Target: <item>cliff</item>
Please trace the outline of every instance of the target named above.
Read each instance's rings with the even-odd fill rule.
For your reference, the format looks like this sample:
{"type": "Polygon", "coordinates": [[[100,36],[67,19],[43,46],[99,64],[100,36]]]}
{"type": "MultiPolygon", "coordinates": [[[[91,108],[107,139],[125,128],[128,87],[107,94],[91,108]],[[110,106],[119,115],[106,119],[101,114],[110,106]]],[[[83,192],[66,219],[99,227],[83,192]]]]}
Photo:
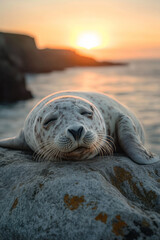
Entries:
{"type": "Polygon", "coordinates": [[[26,35],[0,32],[0,41],[6,42],[5,43],[9,53],[10,57],[23,72],[35,73],[50,72],[54,70],[63,70],[64,68],[78,66],[105,66],[124,65],[120,63],[104,62],[98,62],[92,58],[83,56],[78,54],[74,50],[60,49],[38,49],[35,42],[34,38],[26,35]]]}
{"type": "Polygon", "coordinates": [[[0,174],[1,178],[0,191],[0,240],[30,240],[43,239],[48,240],[52,239],[57,240],[114,240],[159,240],[160,232],[160,163],[142,166],[133,162],[125,156],[101,157],[97,157],[91,160],[78,162],[68,161],[58,163],[50,162],[34,162],[31,155],[27,152],[15,151],[0,148],[0,174]]]}
{"type": "Polygon", "coordinates": [[[31,98],[32,96],[30,91],[26,89],[25,78],[24,74],[22,73],[17,65],[13,59],[11,58],[7,48],[4,42],[2,41],[0,41],[0,102],[13,102],[19,100],[25,100],[31,98]]]}

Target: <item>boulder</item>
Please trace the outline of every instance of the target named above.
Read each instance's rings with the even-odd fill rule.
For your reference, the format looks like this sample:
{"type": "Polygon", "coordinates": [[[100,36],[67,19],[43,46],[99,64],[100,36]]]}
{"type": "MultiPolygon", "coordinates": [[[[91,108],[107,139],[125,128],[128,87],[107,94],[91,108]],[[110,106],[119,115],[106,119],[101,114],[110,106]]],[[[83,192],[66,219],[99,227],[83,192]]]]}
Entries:
{"type": "Polygon", "coordinates": [[[160,240],[160,163],[144,166],[138,165],[125,156],[119,155],[104,157],[97,157],[91,160],[74,162],[72,161],[66,161],[57,163],[51,162],[37,162],[33,161],[31,153],[10,150],[0,148],[0,174],[1,178],[0,189],[0,239],[3,240],[52,240],[112,240],[160,240]]]}

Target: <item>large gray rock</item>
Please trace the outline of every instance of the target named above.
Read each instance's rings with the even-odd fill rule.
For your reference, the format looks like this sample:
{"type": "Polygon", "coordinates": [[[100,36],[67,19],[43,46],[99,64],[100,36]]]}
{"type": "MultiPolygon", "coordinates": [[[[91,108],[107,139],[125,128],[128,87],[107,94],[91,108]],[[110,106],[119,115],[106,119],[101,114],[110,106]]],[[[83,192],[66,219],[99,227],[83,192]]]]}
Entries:
{"type": "Polygon", "coordinates": [[[0,187],[0,239],[3,240],[61,240],[113,240],[134,240],[149,239],[160,240],[160,163],[146,166],[141,166],[134,163],[126,157],[121,156],[105,157],[104,158],[98,157],[92,160],[80,162],[63,162],[59,163],[47,162],[34,162],[31,155],[27,153],[5,149],[0,149],[0,176],[1,180],[0,187]]]}

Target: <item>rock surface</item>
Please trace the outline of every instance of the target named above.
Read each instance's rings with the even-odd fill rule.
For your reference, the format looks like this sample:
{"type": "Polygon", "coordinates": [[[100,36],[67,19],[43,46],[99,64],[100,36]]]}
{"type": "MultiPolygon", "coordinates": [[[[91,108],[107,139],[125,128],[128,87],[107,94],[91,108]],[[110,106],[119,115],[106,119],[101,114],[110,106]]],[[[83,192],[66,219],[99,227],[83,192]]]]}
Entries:
{"type": "Polygon", "coordinates": [[[139,240],[143,239],[148,240],[160,240],[160,163],[146,166],[141,166],[136,164],[126,157],[122,156],[104,157],[97,157],[94,159],[82,162],[63,162],[59,163],[47,162],[33,162],[31,154],[19,151],[14,151],[0,148],[0,174],[1,178],[0,187],[0,240],[28,240],[32,239],[37,240],[104,240],[139,240]]]}

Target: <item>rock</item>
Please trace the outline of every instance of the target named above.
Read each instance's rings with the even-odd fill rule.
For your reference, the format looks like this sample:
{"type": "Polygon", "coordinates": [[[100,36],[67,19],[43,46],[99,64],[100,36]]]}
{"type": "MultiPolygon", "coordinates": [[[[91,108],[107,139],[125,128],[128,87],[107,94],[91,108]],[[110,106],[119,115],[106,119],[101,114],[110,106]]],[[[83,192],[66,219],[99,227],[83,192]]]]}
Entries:
{"type": "Polygon", "coordinates": [[[56,70],[62,70],[68,67],[83,66],[110,66],[125,65],[124,63],[104,62],[99,62],[94,59],[90,57],[83,56],[79,54],[74,50],[62,49],[38,49],[35,42],[34,38],[26,35],[0,32],[0,41],[2,41],[6,44],[10,57],[23,72],[33,73],[37,73],[50,72],[56,70]]]}
{"type": "Polygon", "coordinates": [[[17,65],[13,62],[9,56],[7,49],[5,45],[0,44],[0,102],[13,102],[19,100],[25,100],[31,98],[32,96],[30,91],[26,89],[25,78],[23,73],[18,69],[17,65]]]}
{"type": "Polygon", "coordinates": [[[0,148],[0,174],[1,178],[0,191],[0,240],[28,240],[32,239],[37,240],[96,240],[143,240],[159,240],[160,234],[160,163],[146,166],[138,165],[126,157],[117,155],[110,157],[97,157],[94,159],[81,162],[69,162],[67,161],[58,163],[48,162],[33,162],[32,155],[26,152],[16,151],[0,148]]]}

